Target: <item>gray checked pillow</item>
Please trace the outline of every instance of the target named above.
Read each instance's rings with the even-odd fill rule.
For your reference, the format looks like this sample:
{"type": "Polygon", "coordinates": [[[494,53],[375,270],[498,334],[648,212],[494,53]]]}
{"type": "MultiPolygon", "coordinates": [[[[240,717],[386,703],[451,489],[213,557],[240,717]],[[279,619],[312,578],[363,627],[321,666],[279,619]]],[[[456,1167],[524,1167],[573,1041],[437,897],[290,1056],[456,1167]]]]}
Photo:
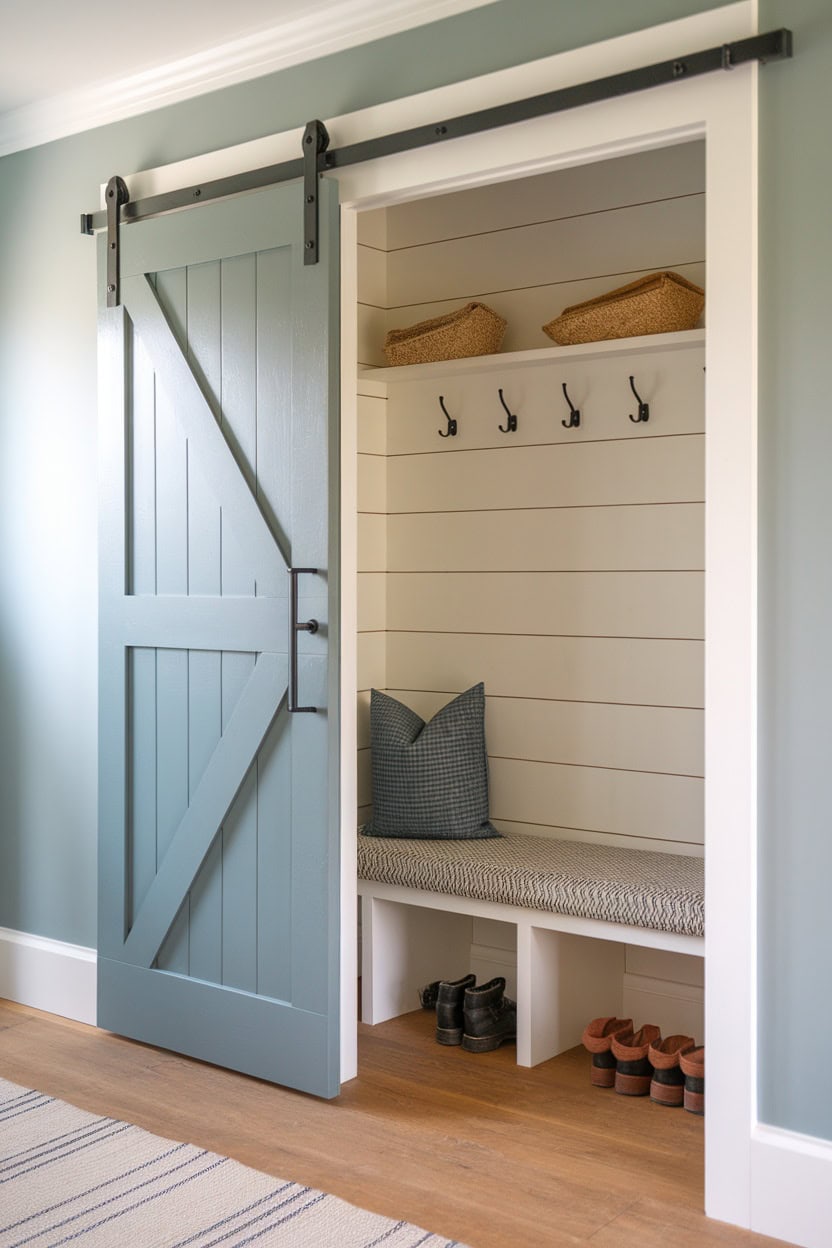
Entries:
{"type": "Polygon", "coordinates": [[[484,723],[485,701],[484,686],[481,682],[443,707],[429,723],[395,699],[374,689],[371,693],[371,736],[373,811],[372,821],[364,829],[365,835],[425,839],[461,839],[492,838],[500,835],[489,822],[487,761],[484,723]]]}

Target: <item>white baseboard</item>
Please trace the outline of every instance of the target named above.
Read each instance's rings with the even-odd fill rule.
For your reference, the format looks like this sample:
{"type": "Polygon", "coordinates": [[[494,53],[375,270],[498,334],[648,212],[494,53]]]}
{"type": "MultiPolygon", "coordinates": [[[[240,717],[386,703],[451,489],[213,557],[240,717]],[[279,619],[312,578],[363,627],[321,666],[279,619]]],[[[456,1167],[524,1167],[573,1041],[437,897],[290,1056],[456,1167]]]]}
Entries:
{"type": "Polygon", "coordinates": [[[96,1024],[96,950],[5,928],[0,928],[0,997],[15,1002],[92,1025],[96,1024]]]}
{"type": "Polygon", "coordinates": [[[751,1230],[807,1248],[828,1248],[832,1239],[832,1143],[783,1129],[759,1124],[752,1130],[751,1175],[751,1230]]]}

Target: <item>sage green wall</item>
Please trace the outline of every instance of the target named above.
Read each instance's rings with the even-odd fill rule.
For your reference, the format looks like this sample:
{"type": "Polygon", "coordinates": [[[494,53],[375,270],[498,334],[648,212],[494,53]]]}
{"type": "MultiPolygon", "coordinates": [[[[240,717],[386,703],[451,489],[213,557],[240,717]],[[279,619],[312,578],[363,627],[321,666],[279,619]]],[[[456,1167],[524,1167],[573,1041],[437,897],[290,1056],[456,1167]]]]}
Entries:
{"type": "Polygon", "coordinates": [[[795,33],[795,62],[760,72],[760,301],[761,335],[760,406],[761,640],[760,739],[760,1113],[764,1121],[832,1140],[832,1067],[827,1046],[832,1026],[832,803],[828,786],[832,768],[832,659],[832,402],[830,398],[830,291],[832,287],[832,156],[828,123],[832,110],[832,6],[828,0],[761,0],[761,29],[789,24],[795,33]]]}
{"type": "Polygon", "coordinates": [[[96,340],[95,247],[78,231],[79,212],[96,207],[99,185],[113,173],[141,170],[303,124],[313,115],[325,118],[714,7],[712,0],[602,0],[577,6],[568,0],[506,0],[496,4],[171,107],[0,159],[0,664],[0,925],[86,945],[95,944],[96,808],[96,340]]]}
{"type": "MultiPolygon", "coordinates": [[[[89,945],[95,941],[96,735],[96,468],[94,247],[77,232],[78,213],[95,205],[98,185],[114,172],[139,170],[366,106],[714,7],[710,0],[592,0],[505,0],[486,8],[133,119],[0,160],[0,849],[0,925],[89,945]]],[[[832,1139],[832,1067],[824,1050],[832,1022],[828,883],[832,878],[832,841],[826,780],[830,770],[832,587],[828,550],[832,536],[832,424],[827,383],[828,293],[832,286],[832,162],[827,135],[832,57],[832,8],[827,0],[761,0],[761,28],[790,24],[796,32],[796,61],[761,72],[761,830],[761,1025],[760,1088],[762,1117],[771,1122],[832,1139]]]]}

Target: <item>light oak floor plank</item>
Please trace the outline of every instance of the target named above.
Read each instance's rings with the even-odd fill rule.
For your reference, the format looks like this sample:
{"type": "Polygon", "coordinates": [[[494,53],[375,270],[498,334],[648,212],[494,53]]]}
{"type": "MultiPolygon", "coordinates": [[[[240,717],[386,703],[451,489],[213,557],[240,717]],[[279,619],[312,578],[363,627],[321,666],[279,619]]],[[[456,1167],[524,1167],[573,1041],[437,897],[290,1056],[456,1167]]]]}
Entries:
{"type": "Polygon", "coordinates": [[[193,1142],[264,1171],[321,1188],[374,1211],[413,1222],[479,1248],[565,1248],[576,1245],[652,1248],[669,1244],[700,1248],[776,1244],[771,1240],[706,1220],[702,1214],[703,1122],[693,1116],[590,1087],[587,1055],[579,1048],[529,1071],[517,1068],[511,1045],[483,1056],[435,1045],[430,1015],[418,1012],[373,1028],[360,1027],[360,1075],[335,1102],[325,1102],[13,1004],[0,1001],[0,1076],[64,1099],[94,1113],[123,1118],[160,1135],[193,1142]]]}

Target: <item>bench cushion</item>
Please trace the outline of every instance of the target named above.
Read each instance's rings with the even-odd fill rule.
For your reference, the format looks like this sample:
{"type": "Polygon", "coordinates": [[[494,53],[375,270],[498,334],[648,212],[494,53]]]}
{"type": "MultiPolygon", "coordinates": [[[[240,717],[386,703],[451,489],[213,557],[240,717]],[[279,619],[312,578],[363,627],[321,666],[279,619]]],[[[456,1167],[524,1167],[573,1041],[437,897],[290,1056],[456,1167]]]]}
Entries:
{"type": "Polygon", "coordinates": [[[704,862],[702,858],[511,834],[498,839],[461,842],[358,837],[358,874],[361,879],[563,914],[699,937],[704,933],[704,862]]]}

